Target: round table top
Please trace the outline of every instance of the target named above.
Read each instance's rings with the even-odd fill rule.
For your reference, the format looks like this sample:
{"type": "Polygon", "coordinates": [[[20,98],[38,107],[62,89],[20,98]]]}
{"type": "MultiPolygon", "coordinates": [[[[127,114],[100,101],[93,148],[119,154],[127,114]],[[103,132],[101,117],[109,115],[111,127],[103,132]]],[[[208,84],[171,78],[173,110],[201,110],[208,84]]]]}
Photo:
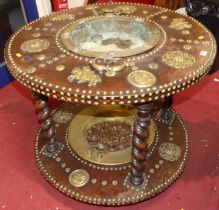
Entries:
{"type": "Polygon", "coordinates": [[[66,101],[90,104],[131,104],[147,102],[163,98],[174,94],[193,84],[206,74],[212,65],[216,52],[216,44],[213,35],[200,23],[193,18],[176,13],[170,10],[150,5],[122,3],[112,3],[110,4],[97,4],[75,8],[51,14],[28,24],[15,33],[7,43],[5,50],[5,60],[11,72],[16,79],[36,92],[51,97],[66,101]]]}

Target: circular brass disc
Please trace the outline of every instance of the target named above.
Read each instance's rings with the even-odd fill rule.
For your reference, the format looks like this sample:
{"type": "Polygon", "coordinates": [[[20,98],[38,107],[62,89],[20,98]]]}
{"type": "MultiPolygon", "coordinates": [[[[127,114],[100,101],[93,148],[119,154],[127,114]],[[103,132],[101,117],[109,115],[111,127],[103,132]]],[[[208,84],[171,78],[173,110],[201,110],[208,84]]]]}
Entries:
{"type": "Polygon", "coordinates": [[[71,173],[69,177],[69,181],[73,186],[77,187],[81,187],[85,185],[89,180],[89,175],[87,171],[82,169],[78,169],[76,170],[75,170],[71,173]]]}
{"type": "MultiPolygon", "coordinates": [[[[89,106],[81,111],[74,117],[70,123],[68,134],[68,141],[70,146],[78,156],[84,159],[97,164],[108,165],[115,165],[124,164],[130,162],[131,158],[131,146],[123,150],[119,151],[100,153],[98,150],[90,149],[89,145],[86,139],[86,134],[87,130],[97,123],[104,121],[120,121],[125,122],[133,126],[135,118],[135,110],[131,107],[123,106],[125,107],[117,106],[89,106]]],[[[151,145],[155,137],[155,125],[153,120],[150,125],[150,135],[148,141],[148,145],[151,145]]]]}
{"type": "Polygon", "coordinates": [[[50,43],[49,42],[49,41],[45,39],[41,39],[37,38],[38,39],[34,39],[28,40],[22,43],[20,47],[24,52],[34,53],[35,52],[40,52],[47,49],[48,48],[50,43]]]}
{"type": "Polygon", "coordinates": [[[137,87],[149,87],[153,85],[156,81],[156,77],[151,73],[147,71],[143,70],[137,70],[132,72],[128,75],[128,77],[127,78],[129,83],[137,87]]]}

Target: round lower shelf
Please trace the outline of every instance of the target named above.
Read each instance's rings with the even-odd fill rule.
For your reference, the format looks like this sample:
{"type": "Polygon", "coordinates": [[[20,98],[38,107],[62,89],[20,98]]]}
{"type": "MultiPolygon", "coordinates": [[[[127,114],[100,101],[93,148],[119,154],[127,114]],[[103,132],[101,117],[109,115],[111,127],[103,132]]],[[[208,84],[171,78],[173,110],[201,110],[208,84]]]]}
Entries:
{"type": "MultiPolygon", "coordinates": [[[[90,147],[86,143],[86,138],[85,131],[96,122],[100,122],[102,116],[98,110],[105,110],[103,106],[96,110],[94,107],[76,106],[70,103],[65,103],[53,113],[56,129],[56,137],[59,142],[59,150],[52,154],[46,152],[45,147],[45,139],[40,129],[36,139],[35,150],[36,160],[41,172],[50,183],[57,189],[68,196],[81,201],[98,205],[124,205],[136,203],[147,199],[159,193],[165,189],[176,180],[183,170],[188,152],[188,138],[186,130],[182,121],[178,114],[172,110],[171,119],[165,122],[160,119],[160,112],[155,112],[151,121],[149,143],[149,149],[146,154],[147,159],[143,185],[135,187],[130,184],[129,178],[131,151],[129,147],[119,151],[102,151],[101,156],[97,156],[100,152],[98,148],[92,149],[92,155],[89,156],[90,147]],[[116,153],[120,153],[122,157],[118,162],[118,159],[113,157],[116,153]],[[84,142],[82,151],[81,148],[81,142],[84,142]]],[[[115,116],[117,120],[126,121],[130,123],[134,120],[134,110],[128,107],[120,107],[120,114],[116,114],[112,110],[118,110],[118,106],[116,107],[107,108],[107,113],[111,113],[108,120],[112,120],[115,116]],[[124,110],[124,116],[121,110],[124,110]]],[[[104,117],[105,121],[108,118],[104,117]]]]}

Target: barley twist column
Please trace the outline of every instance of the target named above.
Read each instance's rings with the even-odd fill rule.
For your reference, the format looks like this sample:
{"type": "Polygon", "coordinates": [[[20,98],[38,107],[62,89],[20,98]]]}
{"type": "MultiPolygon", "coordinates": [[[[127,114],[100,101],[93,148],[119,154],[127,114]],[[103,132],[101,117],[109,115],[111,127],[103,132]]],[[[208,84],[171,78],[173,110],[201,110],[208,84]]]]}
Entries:
{"type": "Polygon", "coordinates": [[[144,175],[146,160],[146,154],[148,147],[148,142],[147,142],[149,135],[149,129],[148,129],[150,121],[150,112],[152,107],[152,103],[148,103],[141,105],[137,106],[136,123],[135,121],[133,135],[132,149],[131,170],[130,182],[135,186],[138,186],[142,184],[144,180],[144,175]]]}
{"type": "Polygon", "coordinates": [[[35,106],[38,116],[40,123],[41,130],[42,130],[45,136],[46,140],[46,152],[50,153],[54,153],[58,148],[58,143],[55,138],[55,129],[53,121],[48,104],[48,99],[47,97],[42,95],[35,92],[33,92],[33,96],[35,99],[35,106]]]}

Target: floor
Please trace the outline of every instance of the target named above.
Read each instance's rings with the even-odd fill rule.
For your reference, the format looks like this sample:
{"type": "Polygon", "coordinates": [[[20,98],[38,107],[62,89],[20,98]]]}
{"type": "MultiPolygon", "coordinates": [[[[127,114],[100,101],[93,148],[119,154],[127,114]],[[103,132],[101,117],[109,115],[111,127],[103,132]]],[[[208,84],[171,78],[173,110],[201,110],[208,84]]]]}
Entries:
{"type": "MultiPolygon", "coordinates": [[[[208,76],[197,84],[174,97],[174,108],[181,114],[189,133],[190,147],[189,158],[185,170],[178,180],[169,188],[159,195],[145,202],[131,206],[113,208],[128,210],[136,209],[141,210],[147,209],[154,210],[214,210],[219,209],[219,104],[219,70],[213,74],[208,76]]],[[[114,209],[111,207],[98,207],[86,204],[70,199],[57,191],[47,183],[41,175],[34,161],[34,152],[33,154],[34,140],[38,126],[38,121],[34,111],[30,91],[15,81],[4,88],[0,90],[0,186],[0,209],[15,210],[82,210],[114,209]]],[[[55,107],[54,101],[49,102],[55,107]]]]}

